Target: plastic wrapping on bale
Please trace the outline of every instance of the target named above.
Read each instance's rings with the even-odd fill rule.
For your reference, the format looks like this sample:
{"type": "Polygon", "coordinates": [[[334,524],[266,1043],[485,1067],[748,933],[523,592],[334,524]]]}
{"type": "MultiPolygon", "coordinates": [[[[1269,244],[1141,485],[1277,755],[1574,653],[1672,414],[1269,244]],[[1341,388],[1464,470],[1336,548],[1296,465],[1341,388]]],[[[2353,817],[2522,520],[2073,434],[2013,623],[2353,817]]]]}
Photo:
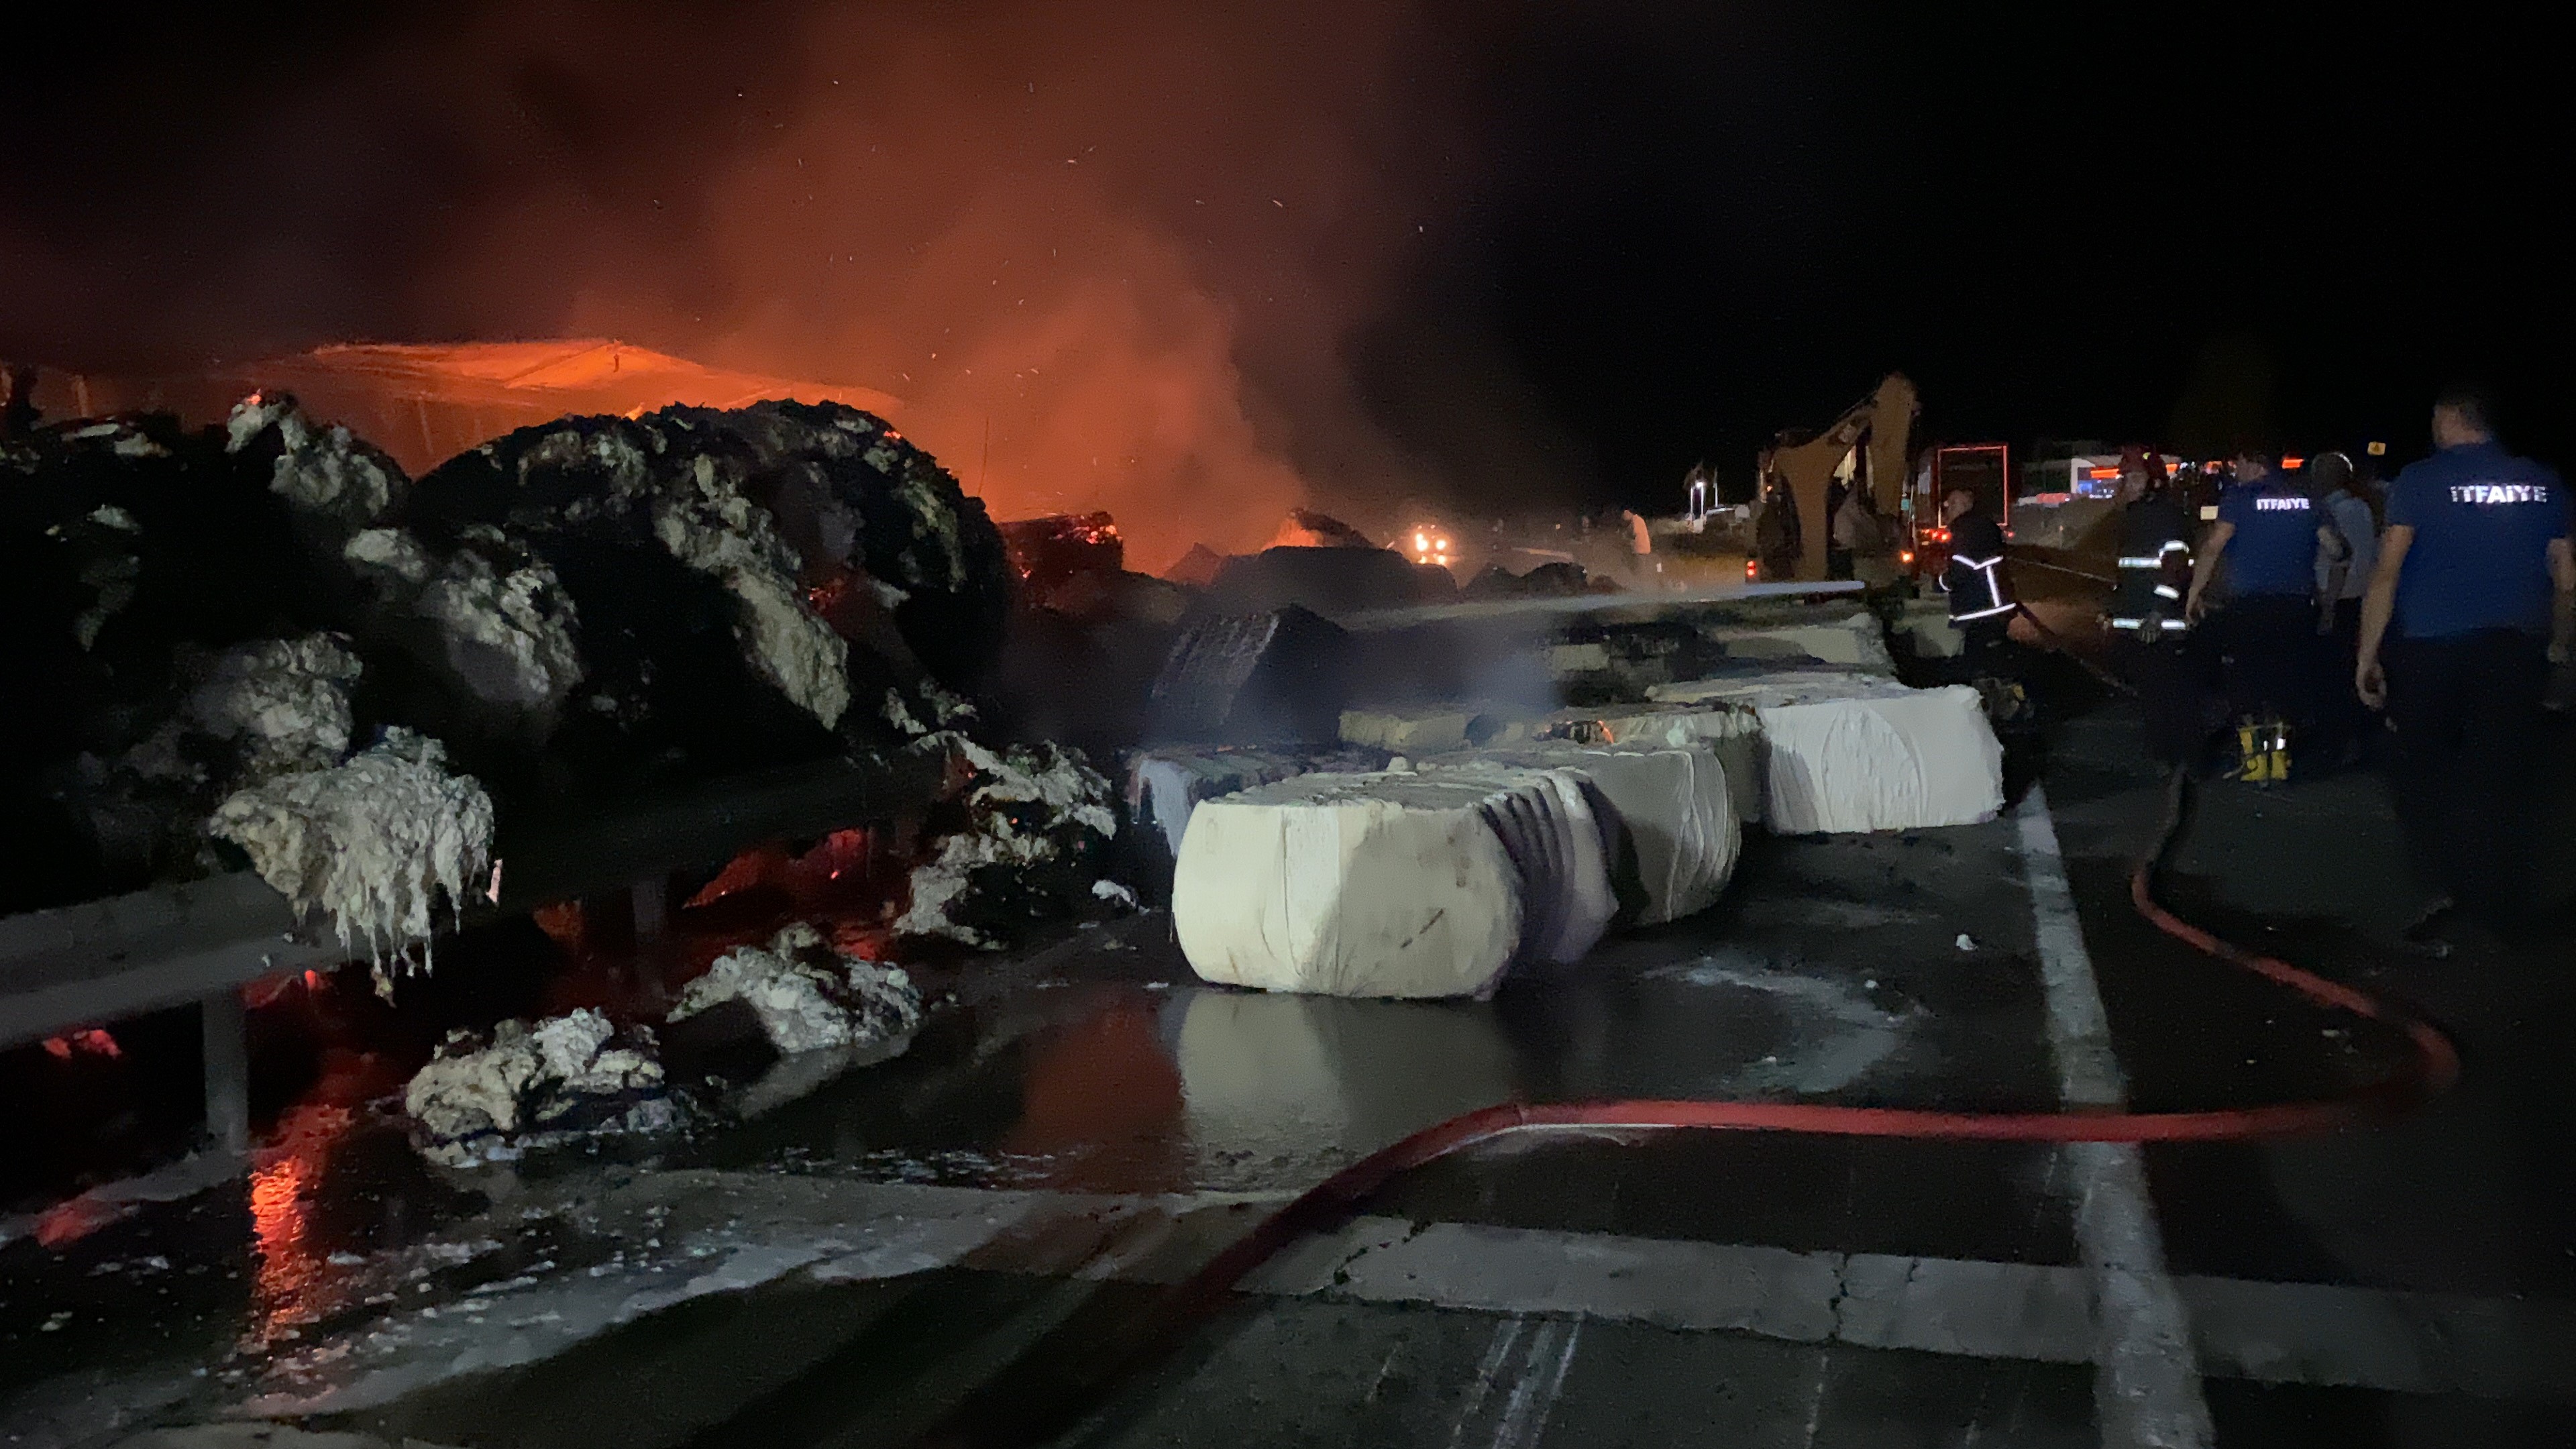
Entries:
{"type": "Polygon", "coordinates": [[[1127,815],[1137,840],[1136,867],[1157,896],[1166,893],[1191,814],[1201,802],[1308,773],[1366,773],[1382,769],[1388,760],[1384,751],[1368,749],[1288,749],[1224,746],[1182,745],[1153,747],[1132,753],[1125,761],[1127,815]]]}
{"type": "Polygon", "coordinates": [[[1174,926],[1185,955],[1201,978],[1221,984],[1346,996],[1429,997],[1486,994],[1513,963],[1571,962],[1590,950],[1616,911],[1601,826],[1581,778],[1562,770],[1500,770],[1476,773],[1308,775],[1204,803],[1193,812],[1173,881],[1174,926]]]}
{"type": "Polygon", "coordinates": [[[1778,675],[1696,681],[1655,689],[1658,700],[1695,707],[1728,705],[1755,710],[1764,741],[1765,820],[1776,833],[1844,833],[1968,824],[1992,818],[2002,807],[2002,751],[1976,691],[1964,685],[1919,691],[1871,674],[1786,670],[1778,675]]]}
{"type": "Polygon", "coordinates": [[[1657,925],[1693,915],[1717,903],[1740,855],[1742,830],[1730,793],[1729,771],[1715,750],[1702,743],[1581,743],[1556,739],[1482,751],[1443,762],[1438,768],[1472,775],[1519,769],[1569,770],[1589,786],[1605,834],[1611,878],[1623,925],[1657,925]]]}

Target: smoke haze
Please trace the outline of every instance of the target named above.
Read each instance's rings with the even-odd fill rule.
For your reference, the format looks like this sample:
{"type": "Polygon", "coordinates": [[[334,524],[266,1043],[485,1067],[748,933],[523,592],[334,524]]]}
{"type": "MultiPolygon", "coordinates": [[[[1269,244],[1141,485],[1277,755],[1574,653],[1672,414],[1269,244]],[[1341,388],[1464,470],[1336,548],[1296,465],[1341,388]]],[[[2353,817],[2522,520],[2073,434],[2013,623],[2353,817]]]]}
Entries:
{"type": "MultiPolygon", "coordinates": [[[[1113,508],[1140,567],[1159,567],[1199,540],[1227,550],[1257,546],[1286,507],[1441,492],[1353,389],[1350,346],[1444,223],[1476,160],[1455,123],[1460,89],[1399,5],[1030,4],[679,7],[561,4],[399,15],[359,31],[267,44],[237,34],[161,36],[156,44],[239,52],[231,80],[175,95],[28,94],[12,114],[68,139],[18,183],[83,193],[82,204],[0,224],[0,347],[46,360],[235,358],[351,338],[403,341],[607,334],[746,371],[878,387],[906,401],[898,422],[1006,517],[1062,509],[1113,508]]],[[[1437,360],[1404,369],[1400,394],[1436,390],[1437,360]]]]}

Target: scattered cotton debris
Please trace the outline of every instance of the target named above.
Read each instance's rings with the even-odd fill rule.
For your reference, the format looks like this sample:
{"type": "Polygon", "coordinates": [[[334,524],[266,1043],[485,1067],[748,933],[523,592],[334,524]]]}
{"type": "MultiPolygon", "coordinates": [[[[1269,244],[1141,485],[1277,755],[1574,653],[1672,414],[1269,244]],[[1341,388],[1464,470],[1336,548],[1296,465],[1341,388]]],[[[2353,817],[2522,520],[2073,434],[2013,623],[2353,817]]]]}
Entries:
{"type": "Polygon", "coordinates": [[[205,681],[187,699],[179,722],[209,736],[236,744],[242,752],[242,784],[255,783],[298,772],[326,769],[340,762],[349,752],[353,722],[350,694],[361,675],[362,665],[343,640],[324,633],[299,639],[263,641],[230,649],[215,659],[205,681]]]}
{"type": "Polygon", "coordinates": [[[871,1045],[908,1034],[922,1021],[921,997],[906,971],[835,952],[821,932],[809,924],[797,923],[779,932],[765,947],[740,947],[717,958],[708,971],[686,985],[667,1019],[681,1021],[725,1001],[739,1000],[751,1008],[771,1044],[782,1054],[871,1045]]]}
{"type": "Polygon", "coordinates": [[[652,1033],[640,1026],[620,1031],[596,1010],[584,1009],[531,1024],[515,1019],[500,1022],[488,1036],[455,1031],[405,1087],[404,1104],[425,1155],[449,1165],[465,1165],[592,1134],[631,1134],[666,1130],[680,1123],[680,1107],[665,1093],[665,1077],[652,1033]]]}

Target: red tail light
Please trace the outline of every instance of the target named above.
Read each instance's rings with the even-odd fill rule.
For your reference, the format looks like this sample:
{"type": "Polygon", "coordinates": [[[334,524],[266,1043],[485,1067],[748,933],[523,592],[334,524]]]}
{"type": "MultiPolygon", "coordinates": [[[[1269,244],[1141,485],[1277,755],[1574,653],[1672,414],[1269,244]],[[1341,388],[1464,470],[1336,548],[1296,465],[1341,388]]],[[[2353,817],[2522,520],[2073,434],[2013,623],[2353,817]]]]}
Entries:
{"type": "Polygon", "coordinates": [[[1752,582],[1758,580],[1758,563],[1756,559],[1748,558],[1745,565],[1745,577],[1747,582],[1752,582]]]}

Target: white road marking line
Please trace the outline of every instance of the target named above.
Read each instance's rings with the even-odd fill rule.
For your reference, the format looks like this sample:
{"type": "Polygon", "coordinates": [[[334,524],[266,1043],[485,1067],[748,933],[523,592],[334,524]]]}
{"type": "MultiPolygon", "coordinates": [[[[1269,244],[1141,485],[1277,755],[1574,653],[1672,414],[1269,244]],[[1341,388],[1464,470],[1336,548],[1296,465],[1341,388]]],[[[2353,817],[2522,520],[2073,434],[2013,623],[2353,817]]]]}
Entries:
{"type": "Polygon", "coordinates": [[[1363,1405],[1373,1404],[1390,1374],[1393,1366],[1405,1345],[1400,1341],[1390,1349],[1379,1370],[1372,1380],[1369,1390],[1362,1400],[1363,1405]]]}
{"type": "Polygon", "coordinates": [[[1516,1316],[1497,1326],[1475,1380],[1455,1419],[1448,1443],[1451,1449],[1457,1449],[1468,1427],[1492,1389],[1496,1378],[1527,1325],[1527,1320],[1516,1316]]]}
{"type": "MultiPolygon", "coordinates": [[[[1775,1247],[1439,1222],[1415,1229],[1396,1219],[1363,1218],[1319,1243],[1340,1248],[1322,1274],[1248,1285],[1253,1292],[1519,1316],[1540,1314],[1683,1331],[1742,1333],[1789,1342],[1925,1352],[1955,1357],[2075,1365],[2094,1361],[2094,1275],[2084,1267],[1886,1255],[1795,1252],[1775,1247]]],[[[2576,1303],[2412,1293],[2344,1286],[2178,1276],[2173,1281],[2190,1313],[2204,1372],[2227,1379],[2576,1404],[2576,1303]]]]}
{"type": "MultiPolygon", "coordinates": [[[[2200,1384],[2188,1311],[2169,1273],[2137,1146],[2126,1144],[2073,1144],[2064,1150],[2072,1171],[2077,1245],[2093,1290],[2097,1421],[2105,1449],[2206,1449],[2214,1434],[2200,1384]]],[[[2034,783],[2015,812],[2025,879],[2031,893],[2050,1037],[2063,1097],[2070,1106],[2115,1107],[2125,1102],[2125,1088],[2042,786],[2034,783]]]]}
{"type": "Polygon", "coordinates": [[[1581,1335],[1581,1321],[1549,1320],[1534,1337],[1527,1368],[1514,1389],[1491,1443],[1491,1449],[1529,1449],[1538,1442],[1558,1397],[1581,1335]]]}

